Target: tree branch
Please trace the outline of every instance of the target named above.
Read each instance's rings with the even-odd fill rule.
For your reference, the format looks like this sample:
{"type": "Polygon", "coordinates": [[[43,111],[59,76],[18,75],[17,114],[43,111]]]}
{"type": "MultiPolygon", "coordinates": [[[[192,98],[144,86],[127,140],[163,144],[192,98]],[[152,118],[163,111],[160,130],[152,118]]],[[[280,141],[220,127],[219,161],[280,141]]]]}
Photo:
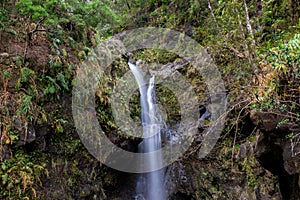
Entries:
{"type": "Polygon", "coordinates": [[[44,20],[44,18],[42,19],[38,22],[37,23],[35,26],[35,28],[28,33],[29,42],[30,41],[31,41],[34,34],[34,33],[39,32],[48,31],[45,29],[38,29],[41,24],[44,20]]]}

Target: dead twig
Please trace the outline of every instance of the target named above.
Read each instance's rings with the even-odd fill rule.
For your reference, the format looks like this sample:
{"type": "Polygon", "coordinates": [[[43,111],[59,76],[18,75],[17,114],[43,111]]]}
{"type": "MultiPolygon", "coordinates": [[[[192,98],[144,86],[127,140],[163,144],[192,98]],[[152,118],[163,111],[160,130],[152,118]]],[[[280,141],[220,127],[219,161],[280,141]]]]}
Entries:
{"type": "Polygon", "coordinates": [[[44,29],[38,29],[41,24],[44,20],[44,18],[42,19],[38,22],[36,23],[35,27],[31,31],[27,33],[29,41],[31,41],[33,39],[33,35],[37,32],[44,32],[48,30],[44,29]]]}

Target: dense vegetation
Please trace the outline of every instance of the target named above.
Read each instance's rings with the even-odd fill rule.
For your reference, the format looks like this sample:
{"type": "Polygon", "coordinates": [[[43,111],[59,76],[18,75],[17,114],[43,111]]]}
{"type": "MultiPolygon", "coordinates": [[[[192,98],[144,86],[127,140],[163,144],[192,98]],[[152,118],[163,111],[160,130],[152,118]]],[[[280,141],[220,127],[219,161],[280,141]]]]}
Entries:
{"type": "MultiPolygon", "coordinates": [[[[0,199],[48,199],[66,199],[110,198],[106,195],[114,193],[109,191],[118,186],[117,172],[108,169],[92,158],[82,145],[75,130],[71,113],[71,100],[72,80],[79,64],[93,54],[93,49],[99,42],[125,30],[147,26],[169,28],[183,32],[204,46],[212,56],[222,74],[229,102],[228,117],[220,142],[228,148],[226,152],[230,155],[228,160],[233,159],[237,149],[246,139],[254,143],[258,128],[266,129],[264,121],[258,113],[269,113],[268,116],[276,116],[275,127],[284,130],[279,139],[287,141],[293,150],[291,157],[299,157],[300,133],[299,123],[300,117],[300,0],[231,0],[148,0],[93,0],[89,1],[67,0],[63,1],[55,0],[40,1],[36,0],[1,0],[0,5],[0,121],[0,199]],[[83,184],[100,183],[92,188],[85,189],[83,184]],[[254,128],[248,128],[249,118],[252,118],[254,128]],[[58,173],[64,177],[56,177],[58,173]]],[[[116,143],[120,144],[125,140],[120,135],[111,115],[110,102],[111,87],[126,70],[126,61],[121,58],[113,63],[107,70],[97,94],[97,113],[103,128],[116,143]]],[[[175,61],[178,56],[156,50],[142,50],[134,53],[134,59],[142,59],[147,62],[159,62],[164,64],[175,61]]],[[[172,111],[173,98],[162,98],[171,96],[164,88],[160,88],[161,102],[169,113],[174,115],[170,122],[176,121],[176,111],[172,111]]],[[[204,90],[198,80],[199,76],[191,67],[182,71],[200,94],[204,90]]],[[[247,173],[247,180],[252,187],[256,185],[252,169],[247,164],[252,159],[246,159],[241,162],[241,171],[247,173]]],[[[132,100],[132,116],[136,118],[139,114],[139,107],[134,107],[138,101],[137,93],[132,100]]],[[[289,199],[297,199],[297,192],[289,199]]],[[[294,173],[299,177],[300,169],[294,173]]],[[[300,159],[295,161],[299,164],[300,159]]]]}

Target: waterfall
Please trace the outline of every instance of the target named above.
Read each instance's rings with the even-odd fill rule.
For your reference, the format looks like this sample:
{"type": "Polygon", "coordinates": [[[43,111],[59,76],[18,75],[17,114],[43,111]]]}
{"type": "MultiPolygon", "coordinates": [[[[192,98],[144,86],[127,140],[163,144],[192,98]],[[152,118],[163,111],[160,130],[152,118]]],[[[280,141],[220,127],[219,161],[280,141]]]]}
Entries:
{"type": "MultiPolygon", "coordinates": [[[[129,62],[127,62],[139,86],[140,94],[140,101],[142,110],[141,114],[141,118],[143,129],[143,140],[139,146],[139,153],[145,153],[155,151],[161,149],[161,132],[163,124],[164,124],[162,118],[159,113],[158,108],[155,103],[155,93],[154,76],[150,78],[144,76],[140,69],[135,65],[129,62]]],[[[136,192],[137,194],[135,198],[138,200],[166,200],[166,194],[164,184],[164,169],[159,170],[143,174],[141,174],[137,181],[136,192]]],[[[141,160],[146,164],[152,166],[157,166],[157,163],[163,162],[161,153],[158,157],[152,157],[147,160],[141,160]]]]}

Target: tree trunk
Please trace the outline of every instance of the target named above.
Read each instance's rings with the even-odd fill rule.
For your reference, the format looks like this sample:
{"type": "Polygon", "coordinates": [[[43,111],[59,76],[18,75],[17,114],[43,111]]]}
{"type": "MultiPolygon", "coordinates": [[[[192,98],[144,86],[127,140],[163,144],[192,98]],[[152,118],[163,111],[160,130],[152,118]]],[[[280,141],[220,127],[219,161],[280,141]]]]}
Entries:
{"type": "MultiPolygon", "coordinates": [[[[249,13],[247,5],[246,0],[243,0],[245,12],[246,23],[247,25],[247,29],[251,38],[251,48],[255,48],[255,41],[252,27],[250,22],[249,13]]],[[[253,51],[256,49],[252,49],[253,51]]]]}
{"type": "MultiPolygon", "coordinates": [[[[245,34],[243,25],[241,19],[241,17],[236,7],[235,9],[236,14],[237,12],[238,24],[239,22],[240,31],[242,35],[243,40],[244,38],[243,45],[244,49],[244,53],[248,60],[250,66],[253,70],[255,75],[257,76],[258,70],[258,69],[254,63],[253,62],[253,57],[252,48],[249,48],[249,46],[246,40],[247,38],[246,34],[245,34]]],[[[248,13],[248,9],[247,9],[246,14],[247,28],[249,32],[248,26],[248,22],[250,24],[250,22],[248,13]]],[[[250,36],[252,32],[252,37],[253,35],[251,24],[250,26],[250,31],[251,29],[250,36]]],[[[245,2],[245,0],[244,0],[244,4],[245,2]]],[[[255,46],[255,43],[254,44],[255,46]]]]}
{"type": "Polygon", "coordinates": [[[247,0],[243,0],[244,7],[245,13],[246,24],[249,35],[251,40],[250,47],[249,49],[248,47],[249,59],[250,59],[249,62],[250,63],[253,70],[254,70],[255,74],[258,72],[258,69],[253,61],[253,58],[256,54],[256,47],[255,40],[252,27],[250,21],[248,7],[246,1],[247,0]]]}

